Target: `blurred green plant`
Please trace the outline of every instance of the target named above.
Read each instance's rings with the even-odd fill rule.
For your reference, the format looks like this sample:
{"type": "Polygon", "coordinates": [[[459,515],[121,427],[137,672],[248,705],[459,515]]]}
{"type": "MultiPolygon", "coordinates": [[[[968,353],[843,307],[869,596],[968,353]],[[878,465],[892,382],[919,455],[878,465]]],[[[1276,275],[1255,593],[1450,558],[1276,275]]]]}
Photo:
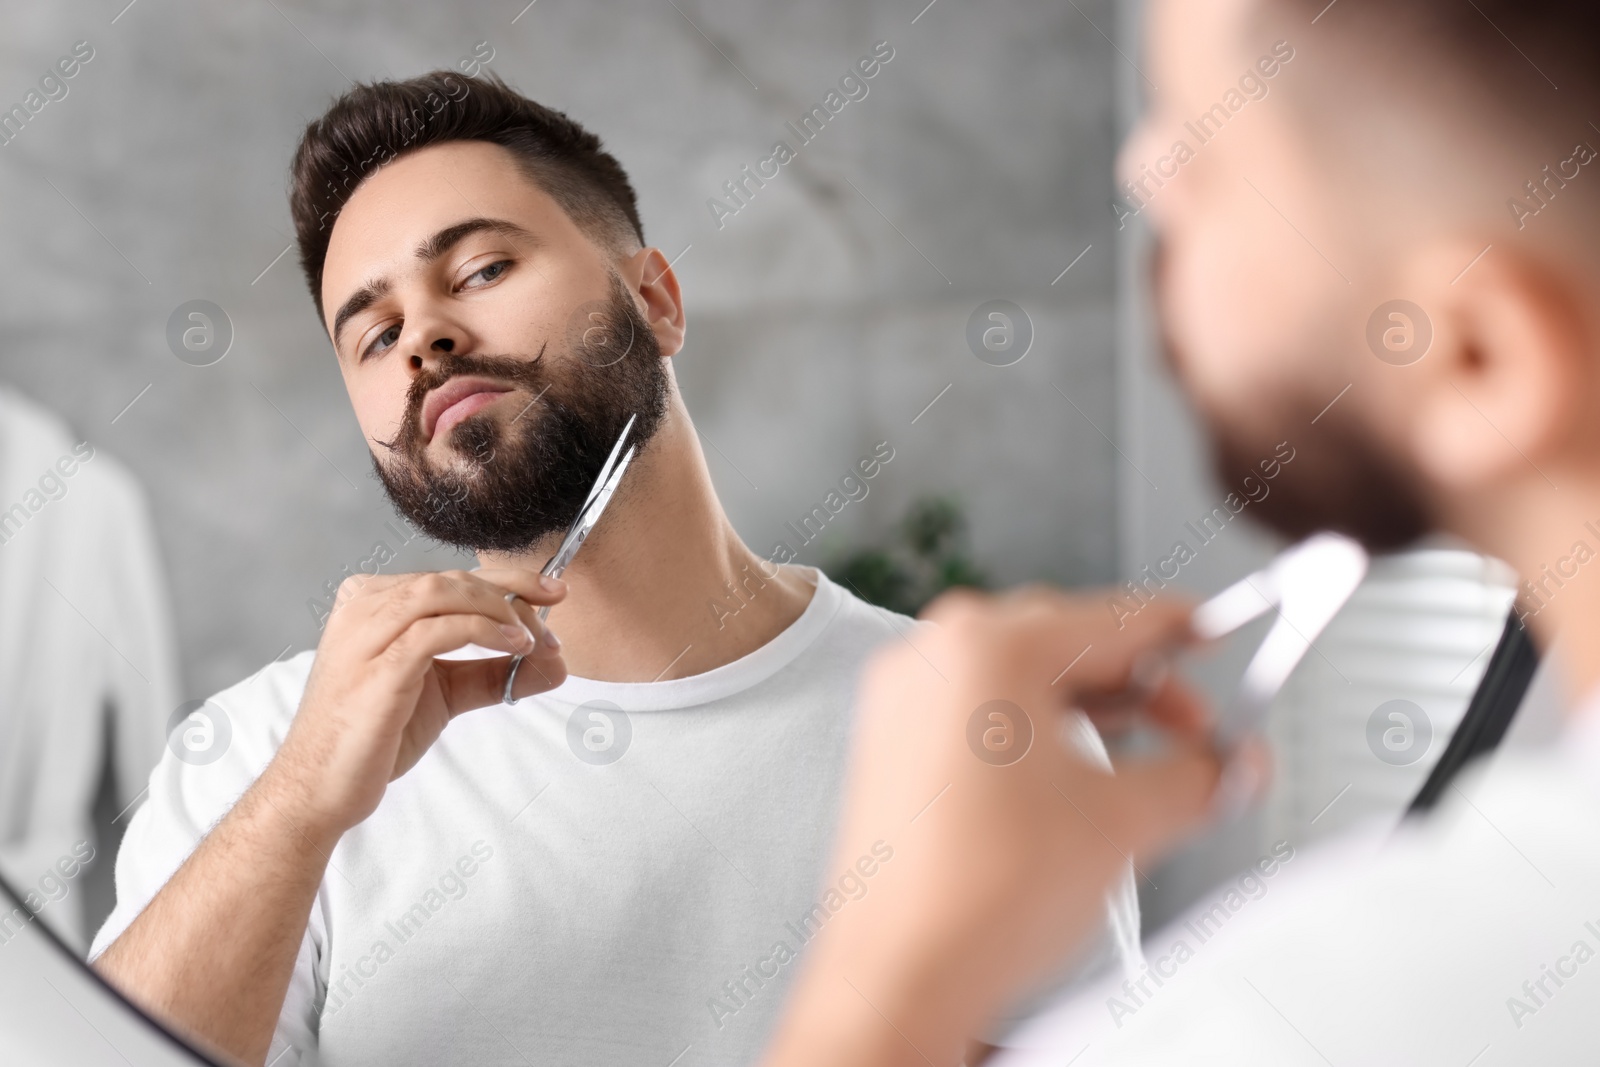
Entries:
{"type": "Polygon", "coordinates": [[[957,501],[943,497],[922,497],[913,501],[888,543],[850,551],[823,568],[830,577],[873,604],[912,616],[944,590],[959,586],[985,588],[988,578],[970,557],[966,515],[957,501]]]}

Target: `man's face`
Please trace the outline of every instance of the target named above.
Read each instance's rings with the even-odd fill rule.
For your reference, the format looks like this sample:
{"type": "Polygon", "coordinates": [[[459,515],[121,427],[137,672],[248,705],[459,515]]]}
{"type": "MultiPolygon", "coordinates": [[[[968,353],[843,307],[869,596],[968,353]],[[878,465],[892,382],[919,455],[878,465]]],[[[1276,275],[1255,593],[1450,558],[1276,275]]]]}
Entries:
{"type": "Polygon", "coordinates": [[[570,524],[629,415],[638,415],[633,441],[648,441],[665,410],[669,387],[659,345],[608,254],[586,236],[560,206],[521,171],[507,149],[481,142],[454,142],[418,150],[385,166],[357,189],[337,219],[325,259],[322,296],[340,367],[380,477],[396,506],[426,534],[472,550],[520,551],[570,524]]]}
{"type": "Polygon", "coordinates": [[[1396,548],[1422,535],[1429,525],[1413,475],[1363,412],[1363,384],[1379,361],[1361,348],[1365,278],[1360,271],[1371,247],[1350,235],[1361,222],[1346,211],[1348,194],[1306,148],[1306,121],[1281,85],[1306,72],[1294,64],[1295,41],[1278,42],[1249,28],[1259,0],[1154,0],[1150,22],[1149,108],[1124,147],[1118,165],[1123,198],[1149,222],[1159,241],[1156,270],[1157,304],[1172,366],[1209,429],[1218,475],[1233,490],[1285,441],[1298,457],[1270,495],[1251,514],[1293,538],[1328,528],[1346,531],[1376,549],[1396,548]]]}

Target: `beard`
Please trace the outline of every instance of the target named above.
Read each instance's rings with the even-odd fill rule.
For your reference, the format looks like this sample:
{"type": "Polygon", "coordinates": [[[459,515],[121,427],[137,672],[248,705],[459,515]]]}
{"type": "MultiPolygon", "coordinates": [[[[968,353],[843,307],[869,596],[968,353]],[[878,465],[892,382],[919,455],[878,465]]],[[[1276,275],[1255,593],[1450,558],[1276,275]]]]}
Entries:
{"type": "Polygon", "coordinates": [[[1213,473],[1228,489],[1237,489],[1248,478],[1262,479],[1261,462],[1272,457],[1280,442],[1287,442],[1294,450],[1292,464],[1284,465],[1270,492],[1248,507],[1251,518],[1295,542],[1325,530],[1345,534],[1373,553],[1392,552],[1415,543],[1435,527],[1425,507],[1417,478],[1377,447],[1370,434],[1328,412],[1313,426],[1320,407],[1302,397],[1282,397],[1257,407],[1271,407],[1277,417],[1261,417],[1249,423],[1200,409],[1211,443],[1213,473]]]}
{"type": "MultiPolygon", "coordinates": [[[[1162,317],[1161,331],[1165,359],[1203,423],[1210,446],[1213,473],[1227,489],[1237,491],[1247,478],[1262,479],[1262,462],[1271,460],[1282,442],[1294,448],[1292,465],[1284,464],[1270,492],[1248,506],[1250,518],[1295,542],[1325,530],[1345,534],[1373,553],[1394,551],[1413,544],[1433,530],[1436,524],[1426,505],[1422,478],[1399,457],[1386,452],[1374,433],[1359,423],[1352,405],[1328,404],[1330,396],[1309,395],[1315,387],[1307,381],[1237,399],[1230,410],[1207,404],[1185,378],[1189,359],[1162,317]]],[[[1277,364],[1290,367],[1339,366],[1343,353],[1331,350],[1290,353],[1277,364]]],[[[1159,248],[1154,263],[1158,307],[1165,307],[1165,260],[1159,248]]],[[[1337,330],[1306,331],[1306,336],[1339,336],[1337,330]]]]}
{"type": "Polygon", "coordinates": [[[408,392],[402,428],[393,441],[381,442],[392,457],[385,462],[373,455],[374,468],[395,508],[409,521],[434,540],[472,551],[523,552],[553,534],[563,532],[573,523],[629,417],[637,415],[630,441],[642,452],[664,417],[670,390],[658,343],[619,276],[612,274],[610,299],[583,308],[568,336],[564,357],[547,360],[549,345],[533,358],[445,353],[416,376],[408,392]],[[420,411],[427,394],[455,376],[474,375],[506,383],[528,394],[527,406],[504,426],[489,411],[477,412],[450,428],[446,442],[456,457],[441,467],[427,456],[420,411]]]}

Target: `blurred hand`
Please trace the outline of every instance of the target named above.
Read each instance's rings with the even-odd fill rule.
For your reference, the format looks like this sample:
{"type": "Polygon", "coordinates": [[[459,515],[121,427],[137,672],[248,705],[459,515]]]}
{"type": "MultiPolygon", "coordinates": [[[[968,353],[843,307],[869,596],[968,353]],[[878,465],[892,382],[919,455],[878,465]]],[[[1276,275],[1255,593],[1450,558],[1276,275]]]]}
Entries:
{"type": "MultiPolygon", "coordinates": [[[[1119,630],[1099,598],[1032,589],[996,597],[961,591],[940,598],[925,615],[937,628],[884,650],[870,664],[861,690],[855,754],[834,863],[842,871],[880,840],[894,849],[860,900],[847,903],[823,928],[769,1063],[956,1063],[964,1045],[1015,995],[1044,976],[1104,921],[1106,893],[1130,862],[1141,866],[1209,821],[1222,768],[1206,739],[1207,715],[1192,693],[1168,672],[1148,669],[1190,638],[1188,603],[1153,602],[1119,630]],[[1163,754],[1107,772],[1063,743],[1062,718],[1073,707],[1118,705],[1135,701],[1171,740],[1163,754]]],[[[1264,780],[1261,749],[1250,746],[1239,757],[1252,776],[1264,780]]]]}
{"type": "Polygon", "coordinates": [[[542,578],[537,571],[507,568],[436,572],[348,579],[340,588],[293,725],[263,781],[274,783],[274,800],[312,835],[334,839],[375,811],[388,784],[416,764],[452,718],[469,710],[500,704],[510,659],[442,660],[434,658],[470,643],[528,657],[517,673],[514,695],[520,697],[552,689],[567,677],[556,641],[536,615],[538,605],[557,603],[567,592],[564,583],[542,578]],[[507,602],[510,591],[521,599],[507,602]]]}

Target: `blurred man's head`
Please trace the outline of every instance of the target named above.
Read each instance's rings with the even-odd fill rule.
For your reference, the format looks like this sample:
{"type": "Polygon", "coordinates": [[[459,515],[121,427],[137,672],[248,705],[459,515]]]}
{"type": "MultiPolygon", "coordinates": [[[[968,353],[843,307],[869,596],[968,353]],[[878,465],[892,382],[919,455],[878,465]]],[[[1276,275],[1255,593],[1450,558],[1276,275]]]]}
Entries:
{"type": "Polygon", "coordinates": [[[439,72],[408,81],[359,86],[343,96],[305,133],[292,167],[291,207],[303,267],[383,484],[400,510],[432,537],[474,550],[523,550],[570,524],[629,415],[639,416],[633,441],[648,441],[666,412],[673,385],[664,360],[680,349],[683,324],[676,281],[655,250],[645,248],[633,190],[620,164],[578,124],[515,93],[498,80],[439,72]]]}
{"type": "Polygon", "coordinates": [[[1600,16],[1592,4],[1533,0],[1154,0],[1147,67],[1150,109],[1122,152],[1122,198],[1149,221],[1160,241],[1158,301],[1174,367],[1212,430],[1223,472],[1252,467],[1288,440],[1301,458],[1255,513],[1292,536],[1327,527],[1346,530],[1377,548],[1397,547],[1434,528],[1463,534],[1494,550],[1520,524],[1549,520],[1553,486],[1593,478],[1600,329],[1596,316],[1600,127],[1600,16]]]}

